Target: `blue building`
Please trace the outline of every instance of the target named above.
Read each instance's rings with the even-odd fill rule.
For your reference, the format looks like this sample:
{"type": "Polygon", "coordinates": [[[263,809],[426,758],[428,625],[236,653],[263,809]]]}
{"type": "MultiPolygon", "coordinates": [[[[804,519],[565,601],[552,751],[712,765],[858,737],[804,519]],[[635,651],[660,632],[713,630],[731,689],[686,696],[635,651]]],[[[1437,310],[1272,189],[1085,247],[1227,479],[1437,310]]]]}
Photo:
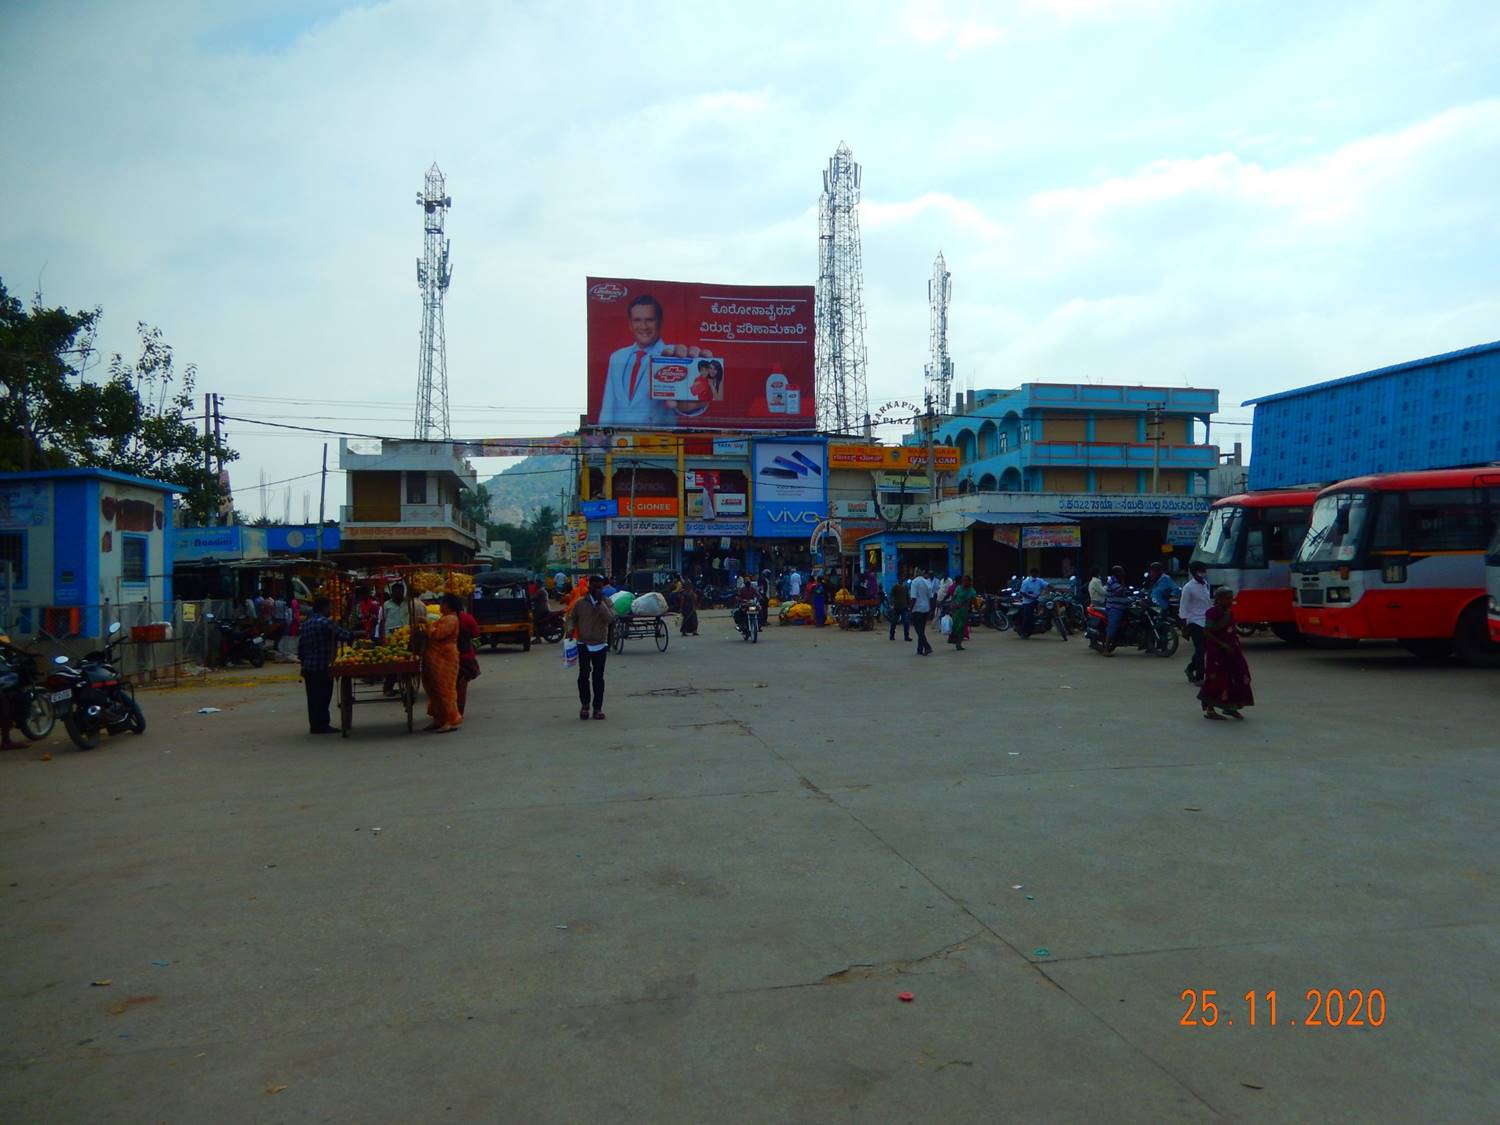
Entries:
{"type": "Polygon", "coordinates": [[[1337,481],[1357,475],[1484,464],[1500,459],[1500,345],[1498,341],[1247,400],[1243,405],[1254,407],[1249,483],[1252,490],[1337,481]]]}
{"type": "Polygon", "coordinates": [[[24,635],[45,631],[57,637],[98,638],[113,609],[128,605],[150,608],[147,619],[163,614],[172,599],[174,495],[187,491],[179,486],[100,469],[78,468],[0,474],[0,565],[0,592],[0,607],[6,619],[0,625],[24,635]]]}
{"type": "Polygon", "coordinates": [[[1208,443],[1209,418],[1218,408],[1217,389],[1035,383],[1008,390],[972,391],[961,412],[944,420],[938,427],[939,442],[960,449],[959,491],[964,492],[1147,493],[1206,494],[1206,474],[1218,464],[1218,449],[1208,443]],[[1203,442],[1197,441],[1193,423],[1203,424],[1203,442]]]}

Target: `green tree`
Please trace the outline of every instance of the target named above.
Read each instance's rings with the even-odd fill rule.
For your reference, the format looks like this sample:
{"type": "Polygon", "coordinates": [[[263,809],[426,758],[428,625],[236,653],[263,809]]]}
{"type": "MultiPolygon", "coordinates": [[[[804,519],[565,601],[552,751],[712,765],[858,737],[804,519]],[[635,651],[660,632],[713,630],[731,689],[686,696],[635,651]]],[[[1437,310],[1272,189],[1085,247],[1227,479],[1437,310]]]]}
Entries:
{"type": "Polygon", "coordinates": [[[212,437],[199,434],[192,413],[196,369],[190,365],[178,377],[171,350],[158,329],[138,324],[142,353],[134,365],[114,355],[103,381],[87,377],[100,311],[76,312],[44,306],[39,294],[28,307],[8,293],[0,279],[0,368],[5,393],[0,398],[0,470],[93,466],[163,480],[189,489],[183,501],[191,521],[206,522],[216,514],[223,495],[216,470],[206,466],[236,460],[237,453],[212,437]]]}
{"type": "Polygon", "coordinates": [[[487,487],[481,484],[472,489],[464,489],[459,496],[459,513],[471,520],[487,533],[490,527],[491,496],[487,487]]]}
{"type": "Polygon", "coordinates": [[[64,308],[46,308],[37,294],[29,308],[8,293],[0,279],[0,364],[5,394],[0,400],[0,469],[8,471],[76,466],[91,463],[96,443],[128,432],[135,422],[135,405],[126,388],[114,383],[101,384],[83,378],[91,354],[100,310],[74,313],[64,308]]]}

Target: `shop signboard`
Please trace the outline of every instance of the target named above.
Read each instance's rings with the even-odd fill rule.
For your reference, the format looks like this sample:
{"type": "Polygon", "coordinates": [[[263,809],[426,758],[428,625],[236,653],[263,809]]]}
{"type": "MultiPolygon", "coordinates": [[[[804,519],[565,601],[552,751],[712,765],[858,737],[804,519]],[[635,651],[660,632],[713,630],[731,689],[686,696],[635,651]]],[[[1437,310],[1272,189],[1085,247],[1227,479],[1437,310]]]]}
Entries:
{"type": "Polygon", "coordinates": [[[684,524],[684,534],[696,537],[728,536],[743,537],[749,535],[749,521],[742,517],[735,519],[718,518],[712,521],[687,519],[684,524]]]}
{"type": "Polygon", "coordinates": [[[1021,545],[1023,549],[1040,548],[1072,548],[1081,546],[1081,527],[1077,524],[1061,524],[1057,525],[1038,525],[1022,526],[1021,545]]]}
{"type": "Polygon", "coordinates": [[[1175,517],[1168,520],[1165,543],[1170,546],[1195,546],[1204,522],[1204,517],[1175,517]]]}
{"type": "Polygon", "coordinates": [[[631,430],[726,429],[811,430],[815,424],[814,383],[814,289],[809,286],[743,286],[592,277],[586,281],[588,399],[587,424],[631,430]]]}
{"type": "Polygon", "coordinates": [[[9,530],[43,526],[47,523],[51,509],[51,483],[20,482],[0,488],[0,528],[9,530]]]}
{"type": "Polygon", "coordinates": [[[756,440],[752,451],[753,499],[752,534],[758,537],[804,538],[827,513],[827,459],[825,442],[791,439],[756,440]]]}
{"type": "Polygon", "coordinates": [[[993,528],[993,538],[996,543],[1006,546],[1019,549],[1021,529],[1019,525],[1003,525],[993,528]]]}
{"type": "MultiPolygon", "coordinates": [[[[316,551],[319,537],[315,526],[308,525],[300,527],[265,528],[267,550],[274,553],[312,553],[316,551]]],[[[323,551],[337,551],[341,547],[340,529],[336,527],[324,527],[321,533],[323,551]]]]}
{"type": "Polygon", "coordinates": [[[174,529],[172,557],[175,563],[197,561],[211,558],[221,560],[239,559],[243,557],[242,537],[244,528],[238,525],[219,527],[188,527],[174,529]]]}
{"type": "Polygon", "coordinates": [[[610,499],[608,500],[586,500],[580,502],[580,509],[585,519],[606,519],[616,517],[619,513],[617,501],[610,499]]]}
{"type": "Polygon", "coordinates": [[[747,458],[749,455],[750,443],[748,439],[716,439],[713,442],[712,448],[714,457],[742,457],[747,458]]]}
{"type": "Polygon", "coordinates": [[[678,525],[677,519],[635,518],[616,518],[607,521],[606,528],[607,534],[616,536],[634,534],[638,536],[676,536],[678,525]]]}
{"type": "MultiPolygon", "coordinates": [[[[835,469],[903,470],[927,465],[927,450],[925,445],[886,446],[871,444],[829,443],[829,467],[835,469]]],[[[956,471],[959,466],[959,450],[955,447],[935,446],[933,452],[938,471],[956,471]]]]}
{"type": "Polygon", "coordinates": [[[880,514],[874,500],[840,500],[832,502],[833,515],[840,517],[869,520],[878,519],[880,514]]]}
{"type": "Polygon", "coordinates": [[[1060,493],[1047,495],[1037,494],[1022,498],[1022,502],[1032,505],[1030,510],[1051,510],[1060,514],[1109,515],[1184,515],[1207,512],[1210,502],[1208,497],[1179,494],[1096,494],[1073,494],[1060,493]]]}

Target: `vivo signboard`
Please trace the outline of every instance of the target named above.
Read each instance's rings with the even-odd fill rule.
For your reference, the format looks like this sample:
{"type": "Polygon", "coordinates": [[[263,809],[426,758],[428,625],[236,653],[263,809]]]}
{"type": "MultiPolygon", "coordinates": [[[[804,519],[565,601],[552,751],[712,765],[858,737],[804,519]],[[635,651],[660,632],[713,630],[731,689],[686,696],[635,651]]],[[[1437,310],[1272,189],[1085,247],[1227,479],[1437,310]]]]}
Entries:
{"type": "Polygon", "coordinates": [[[752,535],[759,537],[805,537],[816,523],[828,515],[827,488],[827,442],[815,440],[756,440],[752,453],[753,500],[752,535]]]}

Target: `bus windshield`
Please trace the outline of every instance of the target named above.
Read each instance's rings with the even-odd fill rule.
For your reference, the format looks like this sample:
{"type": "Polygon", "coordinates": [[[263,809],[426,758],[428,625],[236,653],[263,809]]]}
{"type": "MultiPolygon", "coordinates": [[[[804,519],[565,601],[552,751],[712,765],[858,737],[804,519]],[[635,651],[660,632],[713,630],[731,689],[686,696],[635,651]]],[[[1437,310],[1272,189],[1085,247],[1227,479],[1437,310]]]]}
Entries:
{"type": "Polygon", "coordinates": [[[1376,500],[1376,494],[1360,492],[1333,494],[1319,497],[1314,505],[1309,528],[1296,560],[1304,564],[1332,564],[1349,563],[1360,555],[1364,547],[1376,500]]]}
{"type": "Polygon", "coordinates": [[[1211,508],[1192,556],[1191,562],[1201,562],[1210,567],[1228,567],[1235,564],[1238,544],[1244,527],[1244,509],[1236,506],[1211,508]]]}
{"type": "Polygon", "coordinates": [[[1497,525],[1495,532],[1491,539],[1487,552],[1486,561],[1488,565],[1493,567],[1500,566],[1500,525],[1497,525]]]}

